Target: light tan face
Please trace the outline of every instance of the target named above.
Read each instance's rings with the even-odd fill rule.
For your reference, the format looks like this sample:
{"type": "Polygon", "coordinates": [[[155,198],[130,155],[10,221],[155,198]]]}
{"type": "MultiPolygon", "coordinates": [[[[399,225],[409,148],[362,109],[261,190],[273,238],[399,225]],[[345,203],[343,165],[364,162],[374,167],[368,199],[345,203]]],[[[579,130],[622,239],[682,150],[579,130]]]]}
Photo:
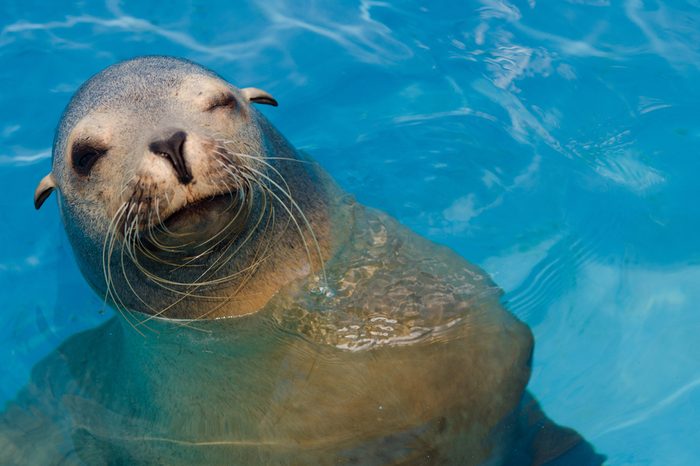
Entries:
{"type": "Polygon", "coordinates": [[[277,104],[270,95],[256,88],[238,89],[206,69],[189,61],[166,57],[142,57],[110,66],[86,82],[73,97],[61,119],[54,143],[52,172],[41,181],[35,193],[35,206],[39,208],[52,191],[56,189],[63,222],[81,271],[93,288],[116,308],[133,310],[156,316],[187,318],[239,315],[259,309],[281,286],[309,271],[299,264],[312,263],[306,237],[295,215],[322,223],[322,202],[315,196],[305,166],[300,163],[293,148],[251,104],[277,104]]]}
{"type": "Polygon", "coordinates": [[[251,187],[247,179],[262,170],[265,149],[250,102],[277,104],[267,93],[253,88],[240,90],[214,76],[185,75],[163,90],[162,86],[149,90],[147,81],[114,99],[106,99],[85,112],[65,136],[61,153],[55,155],[54,172],[37,189],[37,209],[54,186],[59,187],[64,215],[94,220],[80,234],[96,235],[95,242],[102,243],[110,233],[139,235],[145,244],[160,245],[191,253],[202,243],[223,233],[235,233],[248,214],[246,191],[251,187]]]}

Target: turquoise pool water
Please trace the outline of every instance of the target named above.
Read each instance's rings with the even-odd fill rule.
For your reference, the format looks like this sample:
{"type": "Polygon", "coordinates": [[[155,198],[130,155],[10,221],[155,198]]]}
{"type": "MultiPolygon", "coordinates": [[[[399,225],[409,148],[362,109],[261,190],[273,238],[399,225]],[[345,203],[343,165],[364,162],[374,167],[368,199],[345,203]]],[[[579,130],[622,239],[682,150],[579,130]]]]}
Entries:
{"type": "Polygon", "coordinates": [[[34,186],[49,169],[53,130],[72,93],[88,76],[119,60],[145,53],[183,56],[211,67],[236,85],[264,87],[276,97],[281,107],[261,109],[296,146],[308,151],[363,203],[385,210],[416,231],[455,250],[486,269],[504,290],[508,308],[532,327],[537,340],[531,389],[551,418],[577,429],[615,464],[695,465],[700,455],[700,345],[697,334],[700,329],[700,206],[700,169],[700,3],[607,0],[423,2],[274,2],[188,2],[2,2],[0,8],[0,180],[3,187],[0,241],[0,273],[3,307],[0,335],[0,400],[9,400],[28,379],[32,366],[70,335],[105,321],[112,314],[88,288],[75,265],[53,199],[38,213],[31,207],[34,186]]]}

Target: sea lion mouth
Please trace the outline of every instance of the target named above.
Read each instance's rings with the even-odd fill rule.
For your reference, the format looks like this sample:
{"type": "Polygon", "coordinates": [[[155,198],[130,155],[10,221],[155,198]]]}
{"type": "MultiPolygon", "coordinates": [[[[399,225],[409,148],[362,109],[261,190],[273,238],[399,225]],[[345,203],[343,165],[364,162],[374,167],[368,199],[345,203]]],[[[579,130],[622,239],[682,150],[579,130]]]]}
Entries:
{"type": "Polygon", "coordinates": [[[238,234],[244,228],[249,209],[238,192],[234,192],[216,195],[183,205],[165,218],[161,218],[156,226],[141,233],[142,241],[153,252],[171,253],[175,251],[186,252],[192,252],[202,247],[210,248],[215,245],[229,243],[224,239],[229,239],[238,234]]]}
{"type": "Polygon", "coordinates": [[[206,223],[212,219],[212,214],[216,215],[230,209],[235,209],[236,199],[235,194],[226,193],[217,195],[186,204],[176,210],[160,222],[162,226],[171,231],[175,230],[186,229],[190,226],[197,226],[202,223],[206,223]]]}

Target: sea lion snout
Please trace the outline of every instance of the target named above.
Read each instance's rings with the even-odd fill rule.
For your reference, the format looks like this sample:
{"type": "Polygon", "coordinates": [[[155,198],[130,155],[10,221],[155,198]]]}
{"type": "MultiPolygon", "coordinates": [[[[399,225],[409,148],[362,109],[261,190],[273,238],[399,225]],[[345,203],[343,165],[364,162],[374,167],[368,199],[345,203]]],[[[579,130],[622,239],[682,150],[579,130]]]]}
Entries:
{"type": "Polygon", "coordinates": [[[188,134],[181,130],[170,130],[167,137],[163,138],[158,138],[150,143],[148,147],[150,151],[157,155],[162,156],[169,160],[176,172],[179,182],[186,185],[192,181],[193,177],[190,169],[185,158],[185,142],[188,134]]]}

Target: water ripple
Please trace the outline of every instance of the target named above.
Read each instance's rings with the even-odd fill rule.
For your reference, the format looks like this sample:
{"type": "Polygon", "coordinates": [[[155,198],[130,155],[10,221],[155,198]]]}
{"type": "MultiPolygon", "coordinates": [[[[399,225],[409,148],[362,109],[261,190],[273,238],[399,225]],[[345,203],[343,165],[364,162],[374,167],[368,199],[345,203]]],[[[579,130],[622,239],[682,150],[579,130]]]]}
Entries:
{"type": "Polygon", "coordinates": [[[52,153],[51,149],[48,148],[37,152],[33,152],[25,153],[23,150],[21,154],[9,155],[0,154],[0,166],[4,165],[9,166],[16,166],[31,165],[42,162],[42,161],[50,158],[52,153]]]}
{"type": "Polygon", "coordinates": [[[595,438],[597,439],[611,433],[632,427],[646,421],[663,410],[673,405],[689,393],[700,387],[700,376],[682,386],[667,396],[657,402],[652,404],[648,407],[640,409],[638,413],[619,423],[613,425],[601,431],[595,438]]]}
{"type": "Polygon", "coordinates": [[[625,12],[630,21],[638,27],[647,39],[649,47],[653,52],[664,59],[674,67],[681,68],[688,66],[700,67],[700,53],[696,45],[700,40],[700,15],[691,9],[679,10],[670,7],[661,2],[656,3],[656,8],[652,10],[645,8],[645,2],[638,0],[627,0],[624,5],[625,12]]]}
{"type": "Polygon", "coordinates": [[[190,35],[158,26],[146,20],[130,16],[122,15],[112,19],[108,19],[87,15],[68,17],[63,21],[51,21],[44,23],[36,23],[24,21],[18,21],[4,27],[0,35],[0,46],[5,45],[13,35],[28,31],[49,31],[59,29],[70,29],[81,24],[95,25],[110,29],[114,29],[132,33],[149,32],[169,40],[192,51],[199,52],[210,56],[229,60],[242,59],[253,57],[266,45],[271,45],[275,43],[272,37],[261,36],[248,42],[241,42],[220,46],[211,46],[203,44],[194,39],[190,35]]]}

